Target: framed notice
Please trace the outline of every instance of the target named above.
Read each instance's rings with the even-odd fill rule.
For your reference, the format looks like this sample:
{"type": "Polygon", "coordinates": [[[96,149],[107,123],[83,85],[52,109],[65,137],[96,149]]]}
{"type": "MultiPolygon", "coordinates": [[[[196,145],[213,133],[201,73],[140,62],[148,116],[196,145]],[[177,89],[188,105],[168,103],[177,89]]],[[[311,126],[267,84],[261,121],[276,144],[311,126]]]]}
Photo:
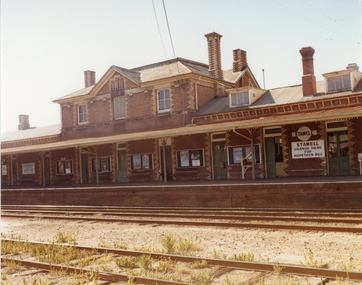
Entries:
{"type": "Polygon", "coordinates": [[[35,164],[33,163],[26,163],[22,164],[22,174],[35,174],[35,164]]]}
{"type": "Polygon", "coordinates": [[[2,175],[7,175],[7,165],[2,165],[2,175]]]}

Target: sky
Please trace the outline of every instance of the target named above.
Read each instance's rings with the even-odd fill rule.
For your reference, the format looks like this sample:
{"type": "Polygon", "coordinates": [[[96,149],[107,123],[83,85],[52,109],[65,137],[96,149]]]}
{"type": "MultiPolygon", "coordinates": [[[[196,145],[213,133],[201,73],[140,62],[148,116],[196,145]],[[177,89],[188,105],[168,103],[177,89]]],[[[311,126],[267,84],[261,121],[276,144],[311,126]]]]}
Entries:
{"type": "Polygon", "coordinates": [[[31,128],[60,123],[60,106],[52,101],[84,87],[84,70],[96,71],[96,80],[100,79],[112,65],[133,68],[178,57],[184,58],[208,64],[207,43],[204,34],[216,32],[222,35],[221,45],[222,69],[232,69],[232,50],[240,48],[247,51],[248,65],[261,86],[267,89],[301,84],[302,70],[301,57],[299,51],[302,47],[310,46],[314,48],[314,69],[317,80],[322,80],[323,73],[345,69],[349,63],[357,63],[362,68],[362,0],[162,0],[1,0],[1,133],[17,130],[19,113],[28,115],[31,128]]]}

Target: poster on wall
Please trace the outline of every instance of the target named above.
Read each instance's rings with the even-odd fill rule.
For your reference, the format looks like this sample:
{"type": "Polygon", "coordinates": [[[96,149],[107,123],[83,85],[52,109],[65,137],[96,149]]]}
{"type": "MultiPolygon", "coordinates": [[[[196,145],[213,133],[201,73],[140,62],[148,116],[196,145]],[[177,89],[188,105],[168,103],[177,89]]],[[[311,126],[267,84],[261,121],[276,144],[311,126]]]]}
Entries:
{"type": "Polygon", "coordinates": [[[2,165],[2,175],[7,175],[7,165],[2,165]]]}
{"type": "Polygon", "coordinates": [[[317,158],[324,157],[325,155],[324,144],[324,140],[316,140],[314,141],[305,141],[293,142],[291,143],[292,147],[292,158],[295,159],[313,158],[317,158]]]}
{"type": "Polygon", "coordinates": [[[200,156],[200,152],[197,150],[193,151],[189,151],[191,152],[191,156],[192,166],[199,166],[201,165],[200,156]]]}
{"type": "Polygon", "coordinates": [[[26,163],[22,164],[22,174],[35,174],[35,164],[33,163],[26,163]]]}
{"type": "Polygon", "coordinates": [[[185,167],[190,166],[189,163],[189,151],[180,151],[180,155],[181,167],[185,167]]]}

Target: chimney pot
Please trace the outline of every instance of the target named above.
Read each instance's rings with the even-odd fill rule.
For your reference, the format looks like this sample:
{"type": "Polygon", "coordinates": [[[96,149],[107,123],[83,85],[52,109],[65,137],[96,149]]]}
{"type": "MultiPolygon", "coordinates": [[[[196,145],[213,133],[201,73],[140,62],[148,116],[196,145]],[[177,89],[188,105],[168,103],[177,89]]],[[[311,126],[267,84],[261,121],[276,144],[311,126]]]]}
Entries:
{"type": "Polygon", "coordinates": [[[315,50],[311,47],[304,47],[299,51],[302,56],[302,60],[303,72],[302,82],[303,96],[307,96],[316,94],[316,79],[314,73],[313,57],[315,50]]]}
{"type": "Polygon", "coordinates": [[[207,38],[208,44],[209,67],[209,73],[210,75],[222,80],[223,78],[223,72],[221,68],[221,56],[220,39],[223,36],[215,32],[211,32],[213,33],[206,34],[205,37],[207,38]]]}
{"type": "Polygon", "coordinates": [[[18,130],[25,130],[30,128],[29,119],[29,115],[26,115],[22,114],[20,115],[19,116],[19,121],[18,130]]]}
{"type": "Polygon", "coordinates": [[[345,68],[348,70],[353,71],[357,71],[359,70],[359,66],[355,63],[350,63],[352,64],[347,64],[349,65],[345,68]]]}
{"type": "Polygon", "coordinates": [[[89,87],[93,85],[95,85],[96,81],[96,79],[95,75],[96,75],[95,71],[86,70],[88,71],[84,71],[85,87],[85,88],[89,87]]]}

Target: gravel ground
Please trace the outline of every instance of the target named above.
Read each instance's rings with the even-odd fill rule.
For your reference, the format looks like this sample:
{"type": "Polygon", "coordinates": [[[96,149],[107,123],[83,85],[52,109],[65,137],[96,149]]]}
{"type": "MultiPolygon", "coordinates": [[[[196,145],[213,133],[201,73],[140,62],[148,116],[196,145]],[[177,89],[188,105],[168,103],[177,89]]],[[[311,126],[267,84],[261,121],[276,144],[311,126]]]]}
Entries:
{"type": "MultiPolygon", "coordinates": [[[[10,238],[18,237],[31,241],[52,241],[57,233],[70,234],[75,235],[79,245],[91,246],[110,245],[123,243],[131,250],[138,248],[151,248],[162,249],[161,241],[167,234],[184,239],[192,239],[198,242],[202,250],[196,252],[196,256],[207,258],[230,258],[235,255],[246,253],[253,253],[256,262],[273,262],[286,263],[284,259],[292,259],[292,263],[299,265],[307,262],[308,253],[312,254],[313,259],[319,263],[326,264],[328,268],[341,269],[346,265],[354,271],[362,271],[362,234],[344,233],[335,233],[308,231],[270,230],[199,227],[195,227],[168,225],[164,226],[155,225],[146,225],[118,223],[74,221],[57,221],[38,219],[17,219],[4,217],[1,221],[1,235],[10,238]]],[[[255,273],[236,270],[214,279],[213,284],[226,284],[226,275],[234,285],[241,284],[247,279],[254,277],[250,275],[255,273]]],[[[2,274],[3,284],[24,284],[24,276],[16,278],[16,274],[9,272],[4,268],[2,274]]],[[[265,284],[304,284],[309,284],[301,280],[290,283],[290,279],[276,280],[274,275],[265,279],[265,284]]],[[[331,281],[327,284],[362,284],[362,282],[331,281]]],[[[28,284],[33,284],[30,276],[28,284]]],[[[52,284],[60,284],[58,281],[52,284]]]]}

